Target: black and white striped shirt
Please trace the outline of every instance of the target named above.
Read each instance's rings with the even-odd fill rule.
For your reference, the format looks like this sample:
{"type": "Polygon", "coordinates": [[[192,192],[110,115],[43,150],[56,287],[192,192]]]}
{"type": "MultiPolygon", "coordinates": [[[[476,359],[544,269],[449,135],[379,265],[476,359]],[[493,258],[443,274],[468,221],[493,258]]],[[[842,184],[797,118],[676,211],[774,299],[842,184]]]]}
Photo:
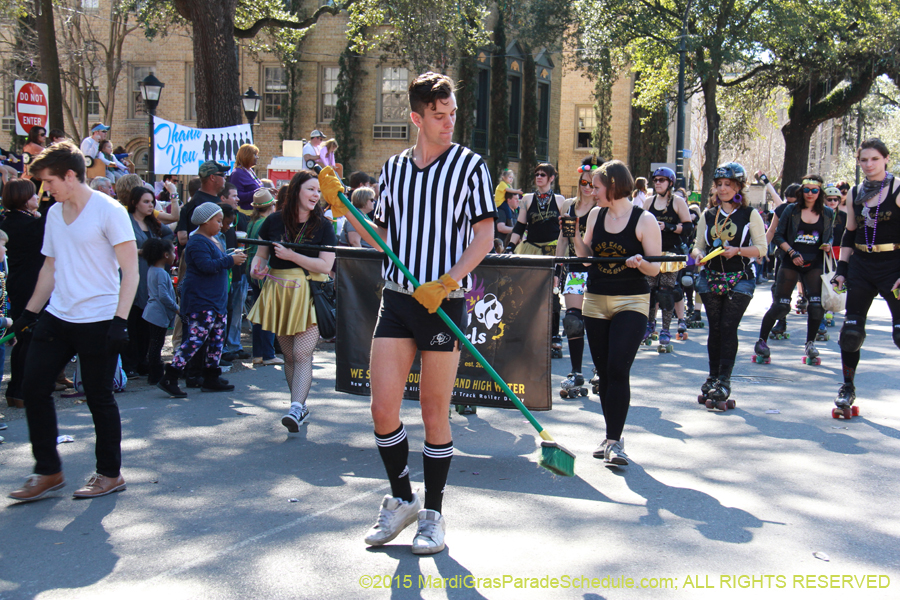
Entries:
{"type": "MultiPolygon", "coordinates": [[[[387,244],[421,284],[436,280],[458,262],[474,235],[472,225],[481,220],[496,217],[491,178],[487,166],[481,156],[462,146],[455,144],[424,169],[419,169],[412,159],[412,148],[390,158],[383,167],[380,179],[380,197],[376,206],[374,222],[387,230],[387,244]]],[[[413,286],[402,272],[386,256],[383,268],[384,278],[412,290],[413,286]]],[[[460,282],[462,289],[468,290],[471,285],[470,275],[460,282]]]]}

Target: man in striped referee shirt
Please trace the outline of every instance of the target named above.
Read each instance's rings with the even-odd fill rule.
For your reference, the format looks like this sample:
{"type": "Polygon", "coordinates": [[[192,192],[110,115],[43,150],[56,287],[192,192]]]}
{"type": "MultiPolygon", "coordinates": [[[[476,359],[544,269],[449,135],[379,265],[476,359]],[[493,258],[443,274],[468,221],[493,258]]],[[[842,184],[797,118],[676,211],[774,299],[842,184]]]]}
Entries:
{"type": "MultiPolygon", "coordinates": [[[[452,142],[457,106],[451,78],[430,72],[417,77],[408,87],[412,120],[418,131],[416,146],[390,158],[383,166],[374,220],[378,234],[422,285],[416,290],[399,269],[386,258],[382,271],[386,281],[371,351],[372,412],[377,445],[391,483],[391,494],[383,498],[378,520],[365,539],[369,545],[382,545],[392,540],[417,518],[419,526],[411,548],[414,554],[433,554],[443,551],[445,524],[441,511],[443,495],[453,451],[448,409],[458,366],[460,345],[453,333],[435,313],[439,305],[463,331],[467,318],[464,294],[471,284],[469,274],[492,248],[495,213],[492,183],[486,164],[479,155],[452,142]],[[424,501],[411,489],[407,459],[409,447],[400,412],[404,388],[417,350],[421,352],[420,406],[425,429],[424,462],[424,501]]],[[[351,214],[347,215],[354,227],[373,247],[378,247],[351,214]]],[[[330,203],[339,201],[323,184],[323,192],[330,203]]]]}

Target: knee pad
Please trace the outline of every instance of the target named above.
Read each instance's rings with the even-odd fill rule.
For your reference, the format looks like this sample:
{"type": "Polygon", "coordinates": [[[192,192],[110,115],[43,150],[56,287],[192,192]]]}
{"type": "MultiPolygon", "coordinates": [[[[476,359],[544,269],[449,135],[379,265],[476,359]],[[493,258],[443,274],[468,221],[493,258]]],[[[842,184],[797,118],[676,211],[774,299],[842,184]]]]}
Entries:
{"type": "Polygon", "coordinates": [[[893,324],[892,333],[893,340],[896,346],[900,349],[900,323],[893,324]]]}
{"type": "Polygon", "coordinates": [[[681,286],[686,289],[693,287],[694,283],[693,277],[689,273],[685,273],[681,278],[681,286]]]}
{"type": "Polygon", "coordinates": [[[819,321],[823,320],[825,315],[825,311],[820,301],[820,299],[816,299],[816,301],[810,301],[807,308],[807,311],[810,319],[819,321]]]}
{"type": "Polygon", "coordinates": [[[582,310],[580,309],[570,308],[572,309],[567,309],[566,314],[563,320],[563,326],[564,332],[567,338],[578,338],[584,336],[584,325],[582,317],[582,310]]]}
{"type": "Polygon", "coordinates": [[[664,311],[670,311],[674,309],[675,301],[672,288],[664,286],[660,286],[657,293],[657,299],[659,304],[659,308],[664,311]]]}
{"type": "Polygon", "coordinates": [[[685,294],[681,286],[677,286],[679,287],[674,288],[673,297],[674,295],[674,303],[682,302],[685,298],[685,294]]]}
{"type": "MultiPolygon", "coordinates": [[[[842,326],[839,339],[839,346],[842,350],[850,352],[856,352],[860,350],[866,337],[865,326],[865,317],[857,315],[847,315],[842,326]]],[[[897,338],[895,332],[895,343],[897,338]]]]}
{"type": "Polygon", "coordinates": [[[791,311],[790,298],[785,298],[779,299],[773,304],[774,315],[777,320],[783,320],[791,311]]]}

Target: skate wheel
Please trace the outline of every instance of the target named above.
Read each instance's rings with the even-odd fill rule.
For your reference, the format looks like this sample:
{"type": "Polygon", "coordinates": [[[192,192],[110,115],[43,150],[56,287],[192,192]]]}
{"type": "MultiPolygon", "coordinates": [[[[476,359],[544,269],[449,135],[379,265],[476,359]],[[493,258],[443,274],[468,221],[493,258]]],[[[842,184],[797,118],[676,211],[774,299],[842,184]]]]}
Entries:
{"type": "Polygon", "coordinates": [[[566,399],[568,396],[567,391],[565,390],[560,390],[559,394],[561,398],[566,399]]]}
{"type": "Polygon", "coordinates": [[[826,333],[824,336],[825,341],[830,341],[830,334],[826,333]]]}
{"type": "Polygon", "coordinates": [[[466,414],[477,414],[477,407],[475,406],[468,406],[468,413],[466,414]]]}
{"type": "Polygon", "coordinates": [[[851,408],[851,412],[852,416],[859,416],[860,412],[859,411],[859,407],[857,406],[852,406],[851,408]]]}
{"type": "Polygon", "coordinates": [[[464,408],[464,406],[462,405],[457,405],[459,404],[455,405],[454,404],[456,412],[459,414],[463,414],[464,408]]]}
{"type": "Polygon", "coordinates": [[[702,395],[698,395],[698,403],[702,405],[706,403],[706,398],[701,394],[702,395]]]}
{"type": "Polygon", "coordinates": [[[727,405],[726,401],[720,401],[716,403],[716,408],[721,411],[725,411],[727,405]]]}
{"type": "Polygon", "coordinates": [[[816,357],[813,364],[817,366],[821,365],[821,358],[817,357],[816,357]]]}
{"type": "Polygon", "coordinates": [[[845,408],[847,409],[843,409],[842,413],[844,418],[848,420],[852,418],[852,409],[850,408],[845,408]]]}
{"type": "Polygon", "coordinates": [[[597,385],[593,385],[592,388],[594,394],[599,394],[599,386],[597,385]]]}
{"type": "Polygon", "coordinates": [[[709,399],[708,398],[705,402],[706,407],[709,409],[715,408],[714,407],[715,405],[713,401],[709,399]]]}
{"type": "Polygon", "coordinates": [[[832,411],[832,418],[835,419],[839,419],[842,415],[843,414],[841,410],[837,408],[833,408],[832,411]]]}
{"type": "Polygon", "coordinates": [[[736,401],[730,399],[726,401],[726,408],[729,409],[734,409],[736,405],[736,401]]]}
{"type": "Polygon", "coordinates": [[[769,364],[771,363],[771,359],[770,357],[766,357],[764,363],[765,364],[769,364]]]}
{"type": "Polygon", "coordinates": [[[587,388],[581,388],[580,391],[582,397],[586,397],[588,395],[588,391],[587,388]]]}

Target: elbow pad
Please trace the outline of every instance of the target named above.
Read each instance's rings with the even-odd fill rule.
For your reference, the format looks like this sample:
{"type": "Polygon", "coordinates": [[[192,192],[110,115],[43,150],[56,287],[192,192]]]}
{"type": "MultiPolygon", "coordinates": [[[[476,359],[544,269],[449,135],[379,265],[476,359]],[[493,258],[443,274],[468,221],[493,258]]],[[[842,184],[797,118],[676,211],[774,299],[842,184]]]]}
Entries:
{"type": "Polygon", "coordinates": [[[525,233],[526,229],[526,224],[517,221],[513,228],[512,234],[517,234],[521,237],[525,233]]]}
{"type": "Polygon", "coordinates": [[[851,248],[855,248],[854,240],[857,231],[850,231],[849,229],[845,229],[843,233],[842,239],[840,245],[842,247],[851,248]]]}
{"type": "Polygon", "coordinates": [[[694,226],[693,222],[681,222],[682,230],[681,235],[686,239],[690,239],[694,231],[694,226]]]}

